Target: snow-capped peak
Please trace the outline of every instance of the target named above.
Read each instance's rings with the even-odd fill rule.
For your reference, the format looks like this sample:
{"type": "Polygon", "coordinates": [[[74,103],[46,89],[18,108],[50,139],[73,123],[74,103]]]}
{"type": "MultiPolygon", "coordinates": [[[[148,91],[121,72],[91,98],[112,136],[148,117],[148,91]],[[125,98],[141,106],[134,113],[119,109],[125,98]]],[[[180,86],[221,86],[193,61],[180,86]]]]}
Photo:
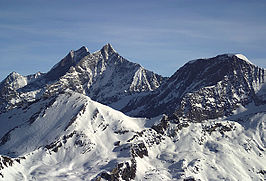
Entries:
{"type": "Polygon", "coordinates": [[[249,63],[252,64],[254,64],[248,60],[247,57],[242,54],[235,54],[236,57],[240,59],[244,60],[249,63]]]}
{"type": "Polygon", "coordinates": [[[113,53],[117,53],[113,48],[111,44],[109,43],[108,43],[105,45],[99,50],[93,53],[94,55],[98,55],[101,54],[105,60],[109,59],[109,56],[113,54],[113,53]]]}
{"type": "Polygon", "coordinates": [[[10,84],[15,81],[19,80],[20,79],[26,79],[26,77],[23,77],[25,76],[18,74],[20,73],[15,72],[11,72],[13,73],[10,73],[4,81],[5,81],[10,84]]]}
{"type": "MultiPolygon", "coordinates": [[[[237,58],[245,61],[250,64],[255,65],[250,61],[249,61],[247,57],[242,54],[238,54],[228,53],[227,54],[223,54],[216,56],[220,58],[218,59],[224,59],[224,57],[228,57],[232,58],[233,57],[237,57],[237,58]]],[[[197,59],[189,61],[188,64],[192,64],[199,60],[207,59],[206,60],[209,58],[200,58],[202,59],[197,59]]]]}
{"type": "Polygon", "coordinates": [[[61,60],[54,69],[45,74],[37,73],[26,77],[14,72],[0,84],[0,180],[57,180],[62,178],[66,180],[208,180],[216,178],[223,180],[265,180],[266,151],[265,134],[266,107],[265,92],[265,70],[256,66],[250,65],[248,60],[245,56],[238,54],[225,54],[206,59],[200,59],[190,62],[179,69],[168,79],[147,70],[138,64],[130,62],[115,52],[110,44],[106,44],[103,48],[92,54],[83,46],[78,50],[72,51],[61,60]],[[118,111],[107,106],[118,109],[129,115],[133,115],[137,117],[149,117],[153,119],[129,117],[118,111]]]}
{"type": "MultiPolygon", "coordinates": [[[[27,85],[27,77],[23,76],[16,72],[13,72],[9,74],[2,82],[3,84],[13,89],[14,90],[15,90],[24,86],[27,85]]],[[[1,87],[0,85],[0,89],[1,91],[1,87]]]]}
{"type": "Polygon", "coordinates": [[[117,53],[117,50],[116,52],[110,43],[108,43],[104,45],[101,49],[96,51],[92,53],[94,56],[100,56],[98,55],[104,56],[102,57],[106,60],[110,58],[108,57],[114,53],[117,53]]]}
{"type": "Polygon", "coordinates": [[[9,74],[9,76],[14,78],[22,76],[18,73],[13,71],[13,72],[9,74]]]}

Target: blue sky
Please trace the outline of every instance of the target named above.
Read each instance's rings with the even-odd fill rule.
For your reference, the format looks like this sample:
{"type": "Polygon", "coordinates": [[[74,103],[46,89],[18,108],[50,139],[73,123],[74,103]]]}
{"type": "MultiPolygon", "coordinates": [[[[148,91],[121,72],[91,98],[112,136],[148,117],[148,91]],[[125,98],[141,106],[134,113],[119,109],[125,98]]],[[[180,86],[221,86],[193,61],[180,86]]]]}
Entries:
{"type": "Polygon", "coordinates": [[[266,0],[253,1],[237,0],[232,1],[226,0],[136,0],[132,1],[122,0],[38,0],[0,0],[0,80],[4,79],[10,72],[15,71],[23,75],[31,74],[38,71],[47,72],[53,65],[59,61],[72,49],[77,49],[84,45],[92,52],[101,48],[104,44],[109,43],[124,57],[131,61],[139,63],[148,69],[168,77],[188,61],[192,59],[214,56],[225,53],[241,53],[258,66],[266,68],[266,0]]]}

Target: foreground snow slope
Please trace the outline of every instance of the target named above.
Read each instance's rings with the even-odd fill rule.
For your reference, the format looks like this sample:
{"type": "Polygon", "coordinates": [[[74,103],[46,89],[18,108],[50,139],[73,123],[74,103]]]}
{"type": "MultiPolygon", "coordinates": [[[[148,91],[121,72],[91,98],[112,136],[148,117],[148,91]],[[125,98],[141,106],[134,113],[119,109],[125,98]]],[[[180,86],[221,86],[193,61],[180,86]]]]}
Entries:
{"type": "MultiPolygon", "coordinates": [[[[0,145],[0,154],[15,158],[24,156],[25,160],[21,160],[21,164],[16,163],[12,166],[3,169],[4,180],[8,179],[12,180],[35,179],[40,180],[44,177],[53,180],[57,178],[59,179],[61,174],[70,179],[74,177],[81,178],[86,176],[88,180],[95,178],[110,160],[111,162],[109,167],[114,166],[116,162],[121,161],[130,156],[130,154],[114,151],[114,143],[120,140],[120,144],[125,144],[128,139],[133,136],[135,132],[143,130],[144,119],[129,118],[123,114],[108,107],[95,102],[83,95],[72,92],[68,92],[47,100],[42,100],[26,108],[19,108],[27,110],[20,114],[23,121],[2,137],[0,145]],[[36,111],[36,107],[40,107],[37,113],[32,113],[36,111]],[[27,114],[34,115],[29,119],[27,114]]],[[[7,117],[8,115],[2,114],[1,119],[7,117]]]]}
{"type": "Polygon", "coordinates": [[[0,155],[0,180],[92,180],[96,179],[109,180],[115,179],[122,180],[132,179],[137,180],[182,180],[188,178],[207,180],[263,180],[266,168],[265,149],[266,149],[265,132],[266,109],[265,105],[257,106],[251,104],[245,108],[239,109],[231,117],[206,121],[201,123],[181,122],[173,118],[162,116],[148,120],[140,118],[131,118],[120,112],[96,102],[81,94],[70,91],[67,91],[56,96],[42,99],[32,104],[15,109],[19,116],[9,112],[0,114],[1,125],[8,125],[1,128],[0,155]],[[19,117],[21,121],[16,122],[19,117]]]}
{"type": "Polygon", "coordinates": [[[266,161],[265,157],[266,143],[265,131],[266,113],[266,77],[265,70],[249,62],[243,55],[226,54],[207,59],[200,59],[188,62],[168,79],[146,70],[138,64],[127,61],[114,50],[111,45],[107,44],[100,50],[91,54],[85,46],[76,51],[72,51],[48,72],[44,74],[39,73],[28,76],[22,76],[16,73],[11,73],[5,80],[0,83],[0,180],[152,180],[264,180],[266,173],[266,161]],[[152,118],[132,118],[116,110],[121,110],[128,115],[152,118]]]}

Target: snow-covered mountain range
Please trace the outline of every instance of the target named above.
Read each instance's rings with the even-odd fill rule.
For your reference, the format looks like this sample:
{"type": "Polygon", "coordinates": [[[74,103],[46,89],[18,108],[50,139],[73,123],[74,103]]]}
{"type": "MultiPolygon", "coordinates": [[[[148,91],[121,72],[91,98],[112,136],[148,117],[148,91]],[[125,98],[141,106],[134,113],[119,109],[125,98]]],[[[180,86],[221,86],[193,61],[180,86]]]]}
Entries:
{"type": "Polygon", "coordinates": [[[266,143],[265,129],[266,115],[266,98],[265,69],[252,64],[244,55],[236,54],[224,54],[211,58],[194,60],[189,62],[179,69],[169,78],[161,76],[145,69],[141,65],[128,61],[117,53],[109,43],[100,50],[91,54],[85,46],[76,51],[72,51],[66,56],[48,72],[24,76],[14,72],[0,83],[0,180],[264,180],[266,175],[266,161],[265,157],[266,143]]]}
{"type": "Polygon", "coordinates": [[[139,116],[152,117],[157,116],[163,113],[174,113],[181,119],[187,118],[191,120],[200,121],[206,119],[211,119],[229,115],[240,105],[244,106],[253,101],[256,105],[265,104],[266,98],[265,89],[260,89],[265,85],[264,83],[266,78],[265,69],[256,66],[247,61],[247,59],[240,59],[240,55],[224,54],[211,58],[194,60],[189,62],[179,69],[155,91],[148,95],[138,97],[121,110],[133,116],[139,116]]]}
{"type": "Polygon", "coordinates": [[[0,110],[5,111],[22,104],[25,102],[32,102],[38,100],[44,95],[48,97],[68,89],[84,94],[92,98],[92,99],[107,105],[114,104],[118,105],[125,104],[129,97],[135,97],[136,93],[152,91],[156,89],[167,79],[159,75],[145,69],[141,65],[130,62],[121,56],[114,50],[110,44],[107,44],[100,50],[90,54],[86,47],[82,47],[76,51],[72,51],[57,64],[48,72],[43,74],[39,73],[38,74],[25,77],[20,75],[17,73],[11,73],[0,85],[1,96],[0,94],[1,105],[0,110]]]}

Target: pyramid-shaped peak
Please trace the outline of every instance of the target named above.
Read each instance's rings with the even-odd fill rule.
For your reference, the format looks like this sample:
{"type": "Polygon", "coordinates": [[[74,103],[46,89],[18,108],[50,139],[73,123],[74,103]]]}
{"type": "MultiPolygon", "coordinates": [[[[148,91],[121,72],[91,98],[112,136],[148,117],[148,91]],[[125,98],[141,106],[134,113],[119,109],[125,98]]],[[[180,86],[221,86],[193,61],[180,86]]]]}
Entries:
{"type": "Polygon", "coordinates": [[[102,47],[101,52],[105,52],[109,54],[109,53],[113,53],[116,52],[110,43],[108,43],[102,47]]]}
{"type": "Polygon", "coordinates": [[[8,79],[12,79],[12,80],[16,79],[20,77],[24,77],[18,73],[13,71],[13,72],[8,75],[7,78],[8,79]]]}
{"type": "Polygon", "coordinates": [[[87,47],[83,46],[74,52],[78,53],[80,52],[81,53],[88,53],[89,52],[87,47]]]}
{"type": "Polygon", "coordinates": [[[77,50],[73,51],[75,50],[71,50],[70,53],[70,54],[72,57],[76,56],[77,57],[81,57],[82,56],[83,57],[89,54],[90,54],[87,47],[83,46],[77,50]]]}
{"type": "Polygon", "coordinates": [[[84,57],[90,54],[90,52],[89,52],[87,47],[83,46],[82,47],[75,51],[71,50],[70,53],[70,55],[74,61],[74,62],[78,62],[79,61],[84,57]]]}

